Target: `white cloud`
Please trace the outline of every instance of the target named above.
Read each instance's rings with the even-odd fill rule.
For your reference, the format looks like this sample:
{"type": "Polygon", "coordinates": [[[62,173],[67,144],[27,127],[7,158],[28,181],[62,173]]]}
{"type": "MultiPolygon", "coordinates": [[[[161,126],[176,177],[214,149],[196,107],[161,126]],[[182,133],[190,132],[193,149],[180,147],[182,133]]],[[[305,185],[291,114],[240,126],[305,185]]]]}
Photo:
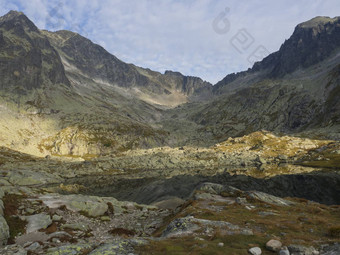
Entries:
{"type": "Polygon", "coordinates": [[[170,69],[178,71],[188,75],[198,76],[214,83],[229,73],[241,71],[251,66],[246,58],[261,44],[271,52],[278,50],[282,42],[289,37],[298,23],[305,21],[315,16],[337,16],[340,12],[340,6],[337,0],[282,0],[276,1],[264,0],[260,2],[254,0],[246,1],[230,0],[226,1],[208,0],[189,0],[185,1],[173,0],[158,1],[154,0],[68,0],[29,0],[18,0],[14,1],[0,0],[1,16],[11,9],[21,10],[41,28],[54,29],[68,29],[78,32],[99,44],[124,61],[159,71],[170,69]],[[243,27],[254,39],[254,43],[241,54],[231,46],[230,39],[243,27]],[[230,10],[226,16],[230,24],[230,31],[226,34],[217,34],[212,27],[212,22],[218,14],[224,11],[227,6],[230,10]],[[51,14],[57,17],[56,27],[50,27],[51,22],[47,22],[51,14]],[[50,11],[56,6],[57,14],[50,11]]]}

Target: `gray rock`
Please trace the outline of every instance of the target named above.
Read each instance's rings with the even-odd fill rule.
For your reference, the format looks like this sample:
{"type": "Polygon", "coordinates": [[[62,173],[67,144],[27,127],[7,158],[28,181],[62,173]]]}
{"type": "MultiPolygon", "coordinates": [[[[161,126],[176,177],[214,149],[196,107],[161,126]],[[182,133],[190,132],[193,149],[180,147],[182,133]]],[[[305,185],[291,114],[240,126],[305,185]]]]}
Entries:
{"type": "Polygon", "coordinates": [[[247,192],[249,196],[253,198],[261,201],[267,203],[280,206],[289,206],[293,204],[295,204],[294,203],[285,199],[280,198],[263,192],[255,191],[249,191],[251,192],[247,192]]]}
{"type": "Polygon", "coordinates": [[[26,232],[29,233],[35,232],[41,229],[46,229],[51,223],[52,225],[52,221],[50,216],[42,213],[43,214],[38,214],[24,217],[27,221],[28,222],[26,232]]]}
{"type": "Polygon", "coordinates": [[[204,191],[207,193],[214,194],[220,194],[223,190],[223,185],[214,183],[207,183],[209,182],[201,184],[199,188],[197,188],[197,190],[204,191]]]}
{"type": "Polygon", "coordinates": [[[57,221],[57,222],[62,220],[63,217],[58,215],[53,215],[52,219],[53,221],[57,221]]]}
{"type": "Polygon", "coordinates": [[[279,255],[290,255],[290,253],[287,247],[285,246],[283,247],[282,247],[279,253],[279,255]]]}
{"type": "Polygon", "coordinates": [[[245,198],[237,197],[236,199],[236,203],[241,204],[242,205],[247,203],[247,199],[245,198]]]}
{"type": "Polygon", "coordinates": [[[4,214],[4,204],[2,200],[0,198],[0,216],[3,216],[4,214]]]}
{"type": "Polygon", "coordinates": [[[58,231],[60,232],[55,232],[49,235],[48,237],[51,238],[60,238],[67,237],[71,238],[72,237],[69,233],[62,231],[58,231]]]}
{"type": "Polygon", "coordinates": [[[34,251],[40,247],[41,245],[37,242],[35,242],[33,243],[27,247],[25,249],[29,251],[34,251]]]}
{"type": "Polygon", "coordinates": [[[66,196],[54,194],[50,195],[41,196],[40,198],[43,202],[45,204],[50,208],[57,208],[64,205],[68,210],[78,212],[83,212],[87,216],[92,217],[96,217],[103,216],[107,212],[108,208],[108,203],[112,204],[114,208],[114,212],[121,212],[122,208],[121,207],[122,203],[113,198],[103,198],[94,196],[74,195],[64,195],[66,196]]]}
{"type": "Polygon", "coordinates": [[[25,212],[28,214],[34,214],[35,210],[31,208],[27,208],[26,210],[25,208],[25,212]]]}
{"type": "Polygon", "coordinates": [[[288,248],[291,254],[294,255],[317,255],[314,253],[318,251],[313,247],[308,247],[301,245],[289,245],[288,248]]]}
{"type": "Polygon", "coordinates": [[[7,241],[10,235],[9,232],[9,228],[7,223],[4,217],[0,215],[0,246],[8,244],[7,243],[7,241]]]}
{"type": "Polygon", "coordinates": [[[66,229],[77,230],[86,232],[86,231],[90,230],[90,229],[86,223],[73,223],[71,224],[66,224],[62,225],[61,229],[66,229]]]}
{"type": "MultiPolygon", "coordinates": [[[[4,179],[0,179],[0,186],[11,186],[11,185],[8,181],[4,179]]],[[[0,200],[1,198],[1,190],[0,192],[0,200]]]]}
{"type": "Polygon", "coordinates": [[[327,245],[324,247],[322,249],[320,254],[323,255],[339,255],[340,253],[340,244],[337,243],[332,245],[327,245]]]}
{"type": "Polygon", "coordinates": [[[269,240],[266,244],[266,248],[271,251],[276,252],[280,251],[281,247],[282,247],[282,243],[280,241],[273,239],[269,240]]]}
{"type": "Polygon", "coordinates": [[[5,194],[4,190],[0,187],[0,199],[2,199],[3,198],[5,194]]]}
{"type": "Polygon", "coordinates": [[[261,255],[262,254],[262,250],[258,247],[254,247],[252,248],[251,248],[248,250],[249,254],[254,255],[261,255]]]}
{"type": "Polygon", "coordinates": [[[240,234],[245,235],[254,235],[253,231],[250,229],[242,229],[240,233],[240,234]]]}
{"type": "Polygon", "coordinates": [[[27,255],[27,251],[22,247],[20,245],[14,244],[16,245],[10,245],[3,248],[1,249],[0,247],[0,254],[3,255],[27,255]]]}
{"type": "Polygon", "coordinates": [[[192,233],[196,230],[200,229],[200,228],[197,224],[193,223],[193,217],[187,217],[185,218],[180,218],[176,219],[170,223],[164,231],[162,235],[164,237],[172,237],[176,236],[187,235],[192,233]]]}

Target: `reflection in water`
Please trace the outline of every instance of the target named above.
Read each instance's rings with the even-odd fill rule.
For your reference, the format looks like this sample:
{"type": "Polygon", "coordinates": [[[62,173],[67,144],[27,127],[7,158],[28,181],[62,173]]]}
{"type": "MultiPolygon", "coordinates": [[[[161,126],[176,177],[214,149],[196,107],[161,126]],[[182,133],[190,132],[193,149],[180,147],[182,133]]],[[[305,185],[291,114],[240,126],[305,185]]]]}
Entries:
{"type": "Polygon", "coordinates": [[[285,197],[299,197],[326,204],[340,204],[340,175],[333,171],[323,171],[310,168],[292,165],[285,165],[283,166],[268,166],[260,168],[228,168],[196,170],[191,169],[187,171],[178,171],[169,169],[155,172],[145,171],[138,173],[133,177],[129,176],[92,176],[70,179],[67,184],[76,184],[83,185],[87,188],[81,193],[102,196],[111,196],[121,200],[128,200],[148,204],[173,197],[188,198],[192,192],[200,183],[207,182],[219,183],[225,185],[230,185],[243,190],[253,190],[262,191],[276,196],[285,197]]]}

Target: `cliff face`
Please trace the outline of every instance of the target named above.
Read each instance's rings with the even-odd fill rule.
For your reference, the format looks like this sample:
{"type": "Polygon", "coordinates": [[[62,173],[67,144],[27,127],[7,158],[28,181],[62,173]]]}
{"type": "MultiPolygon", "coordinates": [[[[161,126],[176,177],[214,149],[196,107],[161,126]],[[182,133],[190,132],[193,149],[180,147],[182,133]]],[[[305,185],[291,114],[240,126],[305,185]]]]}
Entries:
{"type": "Polygon", "coordinates": [[[40,32],[37,28],[24,14],[13,11],[0,18],[0,90],[5,91],[12,92],[16,94],[26,94],[28,89],[29,90],[46,86],[54,86],[58,84],[62,84],[69,85],[69,82],[65,74],[64,69],[59,56],[55,49],[51,46],[48,40],[40,32]]]}
{"type": "Polygon", "coordinates": [[[297,25],[292,36],[282,44],[279,51],[271,54],[260,62],[255,63],[253,67],[247,71],[228,75],[214,86],[215,93],[219,94],[228,90],[228,85],[238,79],[253,75],[261,72],[260,79],[267,79],[265,78],[276,79],[283,78],[285,75],[290,74],[299,69],[307,68],[320,62],[331,56],[340,46],[340,17],[331,18],[325,17],[317,17],[309,21],[297,25]]]}
{"type": "Polygon", "coordinates": [[[103,48],[78,34],[68,31],[58,31],[54,33],[43,31],[63,58],[64,64],[73,66],[92,79],[101,81],[124,88],[137,88],[146,93],[161,95],[166,97],[178,93],[189,100],[191,95],[200,93],[200,89],[204,88],[209,91],[213,85],[196,77],[185,76],[179,73],[171,72],[166,72],[164,75],[151,70],[142,68],[129,64],[123,62],[108,52],[103,48]]]}

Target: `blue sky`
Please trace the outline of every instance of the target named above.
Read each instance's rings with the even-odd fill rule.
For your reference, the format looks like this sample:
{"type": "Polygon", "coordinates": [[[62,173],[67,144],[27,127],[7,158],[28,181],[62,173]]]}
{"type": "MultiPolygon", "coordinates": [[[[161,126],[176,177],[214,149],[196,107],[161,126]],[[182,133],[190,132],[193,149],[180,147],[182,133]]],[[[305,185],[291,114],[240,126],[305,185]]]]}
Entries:
{"type": "Polygon", "coordinates": [[[154,70],[162,72],[169,70],[179,71],[187,75],[198,76],[210,82],[215,83],[229,73],[241,71],[251,67],[253,62],[272,52],[277,51],[284,40],[289,38],[297,24],[317,16],[340,16],[340,0],[250,0],[246,1],[238,0],[182,0],[72,0],[0,0],[0,15],[5,15],[10,9],[22,11],[40,28],[54,31],[64,29],[75,31],[99,44],[123,61],[154,70]]]}

